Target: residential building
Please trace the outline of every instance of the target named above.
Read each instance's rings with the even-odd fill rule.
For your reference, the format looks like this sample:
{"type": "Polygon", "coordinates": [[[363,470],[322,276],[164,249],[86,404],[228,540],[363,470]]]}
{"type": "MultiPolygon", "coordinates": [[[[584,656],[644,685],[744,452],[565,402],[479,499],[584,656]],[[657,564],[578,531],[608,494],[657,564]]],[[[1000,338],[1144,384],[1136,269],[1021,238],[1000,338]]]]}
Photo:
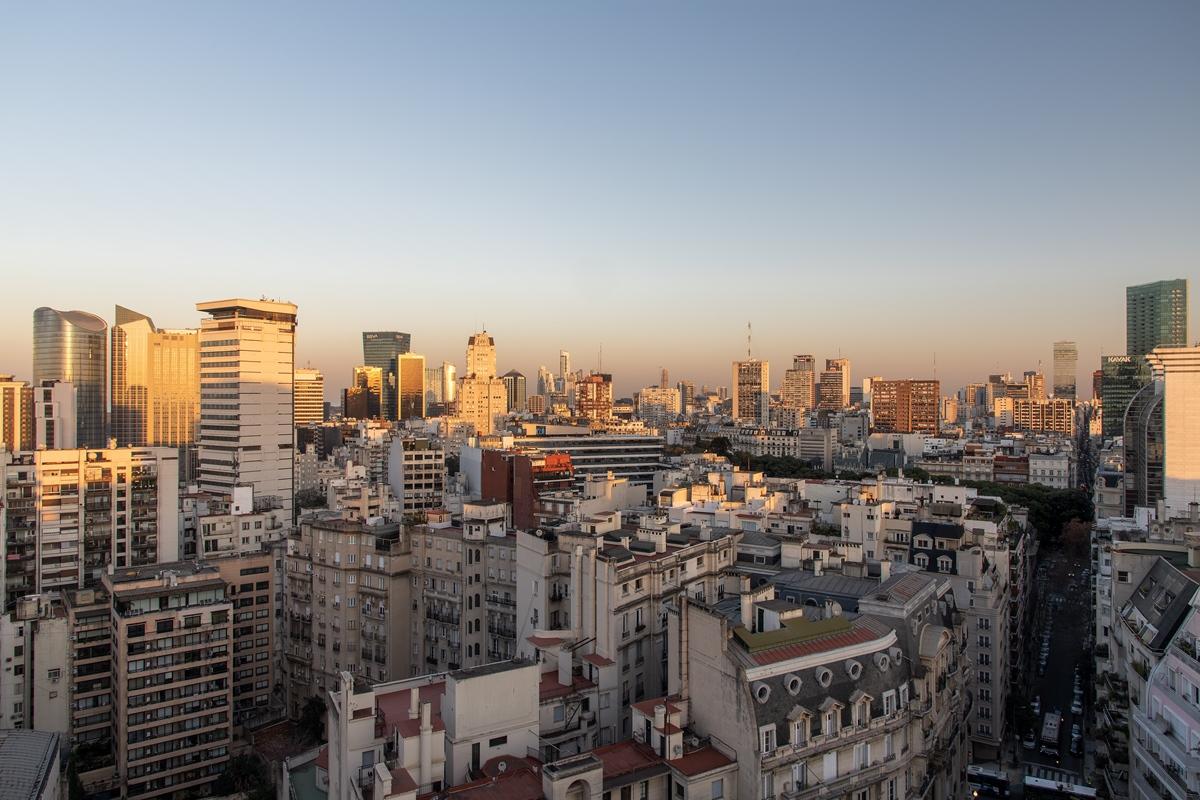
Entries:
{"type": "Polygon", "coordinates": [[[546,454],[563,453],[570,457],[577,485],[582,485],[588,476],[605,476],[610,474],[619,478],[626,478],[635,486],[653,486],[655,474],[662,468],[665,442],[662,436],[635,434],[604,433],[577,426],[524,424],[523,434],[513,437],[513,445],[522,448],[533,448],[546,454]]]}
{"type": "Polygon", "coordinates": [[[181,798],[210,792],[213,781],[228,767],[233,730],[232,651],[234,606],[227,594],[227,586],[216,567],[199,562],[182,562],[115,570],[103,575],[104,589],[111,598],[113,738],[116,770],[121,782],[121,796],[131,798],[181,798]]]}
{"type": "Polygon", "coordinates": [[[850,404],[850,359],[826,359],[826,368],[820,375],[818,407],[824,410],[839,410],[846,407],[850,404]]]}
{"type": "Polygon", "coordinates": [[[459,389],[459,417],[473,426],[477,435],[491,434],[496,428],[496,418],[508,412],[506,385],[496,374],[496,353],[494,338],[484,331],[472,335],[468,340],[466,356],[467,368],[459,389]]]}
{"type": "MultiPolygon", "coordinates": [[[[34,410],[34,436],[36,449],[75,449],[78,445],[78,422],[77,418],[78,398],[78,391],[74,384],[64,381],[44,381],[33,388],[34,410]]],[[[107,446],[105,442],[97,447],[107,446]]]]}
{"type": "Polygon", "coordinates": [[[108,419],[107,360],[107,324],[101,317],[82,311],[60,311],[46,307],[35,309],[33,321],[33,385],[40,386],[47,381],[64,381],[73,384],[77,393],[75,443],[84,448],[104,447],[107,443],[108,419]]]}
{"type": "Polygon", "coordinates": [[[232,299],[199,303],[196,309],[210,316],[202,320],[199,341],[200,351],[201,419],[199,443],[199,488],[228,495],[237,484],[253,485],[255,497],[283,508],[292,508],[295,431],[293,420],[294,350],[297,306],[290,303],[265,300],[232,299]]]}
{"type": "Polygon", "coordinates": [[[1076,385],[1078,353],[1076,342],[1072,341],[1058,341],[1053,343],[1053,396],[1074,402],[1077,398],[1076,385]]]}
{"type": "Polygon", "coordinates": [[[34,389],[27,382],[15,380],[12,374],[0,374],[0,449],[15,451],[35,449],[34,424],[34,389]]]}
{"type": "Polygon", "coordinates": [[[101,575],[110,567],[118,569],[175,560],[179,552],[178,513],[178,452],[171,448],[118,448],[95,450],[46,450],[18,453],[0,453],[0,475],[5,491],[2,525],[5,558],[0,563],[6,608],[11,610],[22,596],[55,591],[62,592],[98,585],[101,575]]]}
{"type": "Polygon", "coordinates": [[[554,492],[573,492],[575,484],[573,466],[569,455],[562,453],[545,454],[537,450],[508,450],[489,449],[481,451],[481,469],[480,498],[485,503],[505,503],[509,509],[511,526],[517,529],[528,530],[537,526],[542,496],[554,492]]]}
{"type": "Polygon", "coordinates": [[[875,431],[901,433],[922,433],[937,434],[939,427],[940,382],[934,380],[882,380],[871,382],[871,409],[875,431]]]}
{"type": "Polygon", "coordinates": [[[733,404],[732,415],[735,422],[743,422],[754,425],[769,425],[770,387],[768,362],[755,359],[749,359],[745,361],[734,361],[732,367],[733,404]]]}
{"type": "Polygon", "coordinates": [[[683,411],[683,406],[679,388],[651,387],[645,387],[638,393],[637,402],[637,417],[646,422],[647,426],[660,431],[665,429],[669,424],[677,419],[683,411]]]}
{"type": "Polygon", "coordinates": [[[381,376],[380,409],[379,413],[383,418],[392,420],[397,419],[396,370],[396,360],[399,355],[411,352],[411,334],[395,331],[369,331],[362,334],[364,365],[379,369],[381,376]]]}
{"type": "Polygon", "coordinates": [[[794,355],[792,369],[785,370],[780,395],[781,402],[785,407],[799,410],[816,409],[816,384],[815,361],[813,355],[794,355]]]}
{"type": "Polygon", "coordinates": [[[508,410],[512,413],[522,413],[526,412],[527,389],[525,375],[514,369],[501,376],[506,388],[508,410]]]}
{"type": "Polygon", "coordinates": [[[428,439],[394,437],[390,442],[388,476],[391,493],[399,502],[403,513],[407,514],[442,508],[445,504],[446,468],[444,446],[428,439]]]}
{"type": "Polygon", "coordinates": [[[187,449],[195,444],[200,418],[199,355],[197,330],[158,329],[149,317],[118,305],[115,309],[115,323],[111,330],[111,433],[119,446],[167,446],[187,449]]]}
{"type": "Polygon", "coordinates": [[[1029,482],[1057,489],[1067,489],[1072,488],[1076,485],[1075,476],[1075,466],[1070,454],[1062,451],[1029,453],[1028,457],[1029,469],[1029,482]]]}
{"type": "Polygon", "coordinates": [[[421,355],[406,353],[397,356],[395,368],[396,381],[397,415],[396,419],[403,420],[424,418],[426,414],[425,358],[421,355]]]}
{"type": "Polygon", "coordinates": [[[61,596],[56,593],[26,595],[18,601],[13,613],[0,615],[0,660],[2,664],[0,675],[0,729],[21,728],[67,734],[71,733],[69,681],[64,681],[62,672],[70,651],[71,628],[61,596]]]}
{"type": "Polygon", "coordinates": [[[310,368],[296,368],[294,374],[294,390],[295,404],[293,420],[295,425],[319,424],[325,422],[324,405],[324,380],[323,375],[319,370],[310,368]]]}
{"type": "Polygon", "coordinates": [[[284,675],[288,714],[297,719],[307,698],[336,688],[339,672],[346,671],[370,681],[387,681],[410,673],[408,621],[413,601],[409,575],[411,555],[409,538],[397,523],[375,524],[341,519],[335,512],[320,512],[301,517],[299,529],[289,535],[284,573],[284,675]]]}
{"type": "Polygon", "coordinates": [[[1069,437],[1075,434],[1075,403],[1071,400],[1057,397],[1050,399],[1016,399],[1012,401],[1012,427],[1017,430],[1036,433],[1055,433],[1069,437]]]}
{"type": "MultiPolygon", "coordinates": [[[[967,634],[953,594],[935,578],[911,574],[893,577],[860,604],[860,613],[851,618],[827,609],[793,605],[775,598],[770,584],[711,605],[684,601],[672,618],[672,694],[665,698],[668,710],[686,710],[697,731],[722,742],[738,755],[736,797],[783,797],[805,800],[837,796],[876,799],[919,797],[944,800],[961,797],[968,747],[965,734],[972,703],[965,682],[971,666],[963,647],[967,634]]],[[[658,741],[654,727],[649,727],[647,741],[658,741]]]]}
{"type": "Polygon", "coordinates": [[[612,375],[602,373],[593,373],[575,383],[576,397],[576,403],[575,408],[577,416],[587,420],[606,421],[613,417],[613,398],[612,375]]]}
{"type": "Polygon", "coordinates": [[[1178,348],[1188,348],[1188,281],[1184,279],[1173,279],[1126,287],[1127,317],[1127,338],[1126,353],[1134,357],[1145,356],[1157,347],[1178,348]]]}
{"type": "Polygon", "coordinates": [[[270,546],[259,550],[220,555],[205,555],[204,564],[215,568],[226,585],[233,620],[232,641],[232,704],[234,725],[250,728],[279,717],[285,711],[282,695],[275,692],[278,680],[276,598],[281,589],[274,565],[276,557],[270,546]]]}

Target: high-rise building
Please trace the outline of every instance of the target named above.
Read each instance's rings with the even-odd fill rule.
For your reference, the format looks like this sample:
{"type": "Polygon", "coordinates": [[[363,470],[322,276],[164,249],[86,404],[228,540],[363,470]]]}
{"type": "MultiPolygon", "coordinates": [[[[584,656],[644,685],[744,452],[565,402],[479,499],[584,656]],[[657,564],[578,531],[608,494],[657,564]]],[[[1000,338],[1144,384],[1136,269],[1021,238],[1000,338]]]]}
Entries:
{"type": "Polygon", "coordinates": [[[576,383],[576,411],[578,416],[591,420],[609,420],[613,414],[613,397],[612,378],[611,374],[601,373],[593,373],[576,383]]]}
{"type": "Polygon", "coordinates": [[[526,409],[527,394],[526,377],[514,368],[501,377],[506,387],[509,411],[515,413],[524,413],[526,409]]]}
{"type": "Polygon", "coordinates": [[[253,485],[256,500],[273,497],[281,508],[291,508],[293,499],[294,442],[293,405],[294,350],[297,306],[291,303],[262,300],[233,299],[198,303],[197,310],[210,315],[201,321],[200,342],[201,423],[199,441],[199,488],[221,494],[231,494],[235,485],[253,485]]]}
{"type": "Polygon", "coordinates": [[[33,388],[35,447],[40,450],[51,449],[73,449],[77,447],[77,390],[74,384],[66,381],[46,381],[33,388]]]}
{"type": "Polygon", "coordinates": [[[403,420],[423,418],[426,414],[425,379],[425,356],[409,353],[397,355],[395,367],[397,408],[397,419],[403,420]]]}
{"type": "Polygon", "coordinates": [[[872,385],[872,413],[875,430],[880,432],[937,434],[939,427],[940,382],[935,380],[873,380],[872,385]]]}
{"type": "MultiPolygon", "coordinates": [[[[880,376],[869,376],[862,379],[858,400],[864,407],[869,408],[872,406],[874,387],[876,383],[885,380],[880,376]]],[[[854,402],[854,392],[852,388],[852,402],[854,402]]]]}
{"type": "Polygon", "coordinates": [[[200,414],[198,331],[157,329],[149,317],[116,305],[115,323],[111,330],[111,432],[119,446],[164,446],[185,447],[195,443],[200,414]]]}
{"type": "Polygon", "coordinates": [[[560,350],[559,357],[559,371],[558,375],[559,379],[565,383],[571,377],[571,360],[570,353],[565,350],[560,350]]]}
{"type": "Polygon", "coordinates": [[[380,414],[386,419],[397,420],[397,408],[395,362],[398,355],[411,352],[411,334],[395,331],[371,331],[362,333],[363,349],[363,361],[365,365],[379,368],[381,372],[380,414]]]}
{"type": "Polygon", "coordinates": [[[554,376],[544,365],[538,367],[538,373],[536,389],[536,394],[546,397],[556,391],[554,376]]]}
{"type": "Polygon", "coordinates": [[[1102,434],[1106,437],[1123,436],[1125,415],[1130,402],[1138,391],[1150,381],[1150,369],[1143,358],[1126,355],[1102,356],[1101,398],[1102,416],[1102,434]]]}
{"type": "Polygon", "coordinates": [[[1146,357],[1162,384],[1162,411],[1164,434],[1164,452],[1163,456],[1164,478],[1163,494],[1167,507],[1182,515],[1200,495],[1200,394],[1200,346],[1192,347],[1157,347],[1146,357]]]}
{"type": "Polygon", "coordinates": [[[1076,380],[1078,353],[1076,343],[1072,341],[1059,341],[1053,343],[1053,397],[1076,401],[1076,380]]]}
{"type": "Polygon", "coordinates": [[[669,372],[666,367],[662,367],[661,370],[659,388],[664,390],[668,388],[669,384],[669,372]]]}
{"type": "Polygon", "coordinates": [[[323,375],[319,370],[311,368],[297,368],[294,373],[294,425],[318,424],[324,422],[324,380],[323,375]]]}
{"type": "Polygon", "coordinates": [[[1126,353],[1131,356],[1138,357],[1148,354],[1156,347],[1180,348],[1188,346],[1188,283],[1186,279],[1174,279],[1127,287],[1126,291],[1127,311],[1127,340],[1126,353]]]}
{"type": "Polygon", "coordinates": [[[15,380],[13,374],[0,375],[0,448],[11,451],[24,450],[31,450],[35,448],[34,430],[34,401],[33,388],[27,382],[15,380]]]}
{"type": "Polygon", "coordinates": [[[661,430],[677,418],[682,411],[682,404],[679,388],[650,387],[643,388],[638,396],[637,416],[645,422],[649,427],[661,430]]]}
{"type": "Polygon", "coordinates": [[[457,387],[456,368],[453,364],[444,361],[439,367],[425,367],[425,383],[426,413],[436,413],[449,414],[457,398],[457,387]],[[431,410],[431,406],[439,406],[436,411],[431,410]]]}
{"type": "Polygon", "coordinates": [[[1074,435],[1074,401],[1064,398],[1052,398],[1039,400],[1019,398],[1012,401],[1013,429],[1030,432],[1058,433],[1067,436],[1074,435]]]}
{"type": "Polygon", "coordinates": [[[0,561],[0,581],[8,608],[24,595],[54,591],[62,592],[96,585],[109,566],[118,569],[179,558],[178,507],[178,451],[172,448],[119,448],[115,449],[50,449],[7,454],[0,464],[0,485],[10,500],[1,512],[0,529],[7,530],[6,558],[0,561]]]}
{"type": "Polygon", "coordinates": [[[1142,386],[1131,399],[1124,414],[1123,430],[1124,494],[1124,515],[1134,517],[1136,507],[1154,507],[1158,501],[1164,499],[1165,487],[1165,437],[1163,380],[1155,379],[1142,386]]]}
{"type": "Polygon", "coordinates": [[[769,386],[769,363],[755,358],[744,361],[732,361],[732,370],[733,398],[732,415],[735,421],[758,425],[767,425],[769,421],[769,386]]]}
{"type": "Polygon", "coordinates": [[[506,388],[503,381],[496,376],[496,353],[494,339],[485,330],[469,337],[466,353],[467,371],[461,383],[459,417],[474,424],[477,435],[491,434],[495,429],[495,418],[508,412],[506,388]]]}
{"type": "Polygon", "coordinates": [[[695,404],[696,391],[694,382],[685,380],[678,383],[677,388],[679,392],[681,412],[685,414],[689,413],[695,404]]]}
{"type": "Polygon", "coordinates": [[[794,355],[792,369],[785,371],[780,393],[781,401],[785,408],[797,410],[806,409],[814,409],[816,405],[816,385],[815,362],[813,355],[794,355]]]}
{"type": "Polygon", "coordinates": [[[82,311],[60,311],[46,307],[35,309],[33,323],[33,383],[36,387],[46,381],[65,381],[74,384],[77,394],[76,422],[77,426],[76,441],[82,447],[104,447],[107,443],[107,411],[108,403],[107,380],[107,324],[101,317],[82,311]]]}
{"type": "Polygon", "coordinates": [[[850,401],[850,360],[842,358],[826,359],[826,367],[820,376],[820,389],[819,408],[827,410],[839,410],[849,405],[850,401]]]}

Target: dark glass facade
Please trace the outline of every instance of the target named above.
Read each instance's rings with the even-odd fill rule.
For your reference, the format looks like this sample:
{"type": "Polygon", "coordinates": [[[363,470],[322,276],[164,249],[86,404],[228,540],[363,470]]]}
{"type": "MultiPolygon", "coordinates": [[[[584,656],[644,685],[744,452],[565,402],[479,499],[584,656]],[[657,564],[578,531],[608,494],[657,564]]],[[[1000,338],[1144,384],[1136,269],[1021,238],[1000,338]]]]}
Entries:
{"type": "Polygon", "coordinates": [[[383,371],[383,387],[381,407],[382,415],[387,419],[393,420],[398,419],[396,361],[396,357],[411,351],[411,334],[395,331],[363,331],[363,364],[379,368],[383,371]]]}
{"type": "Polygon", "coordinates": [[[35,309],[33,320],[33,379],[35,386],[45,381],[70,381],[76,388],[76,445],[81,448],[101,448],[107,445],[107,323],[98,316],[82,311],[60,311],[46,307],[35,309]]]}

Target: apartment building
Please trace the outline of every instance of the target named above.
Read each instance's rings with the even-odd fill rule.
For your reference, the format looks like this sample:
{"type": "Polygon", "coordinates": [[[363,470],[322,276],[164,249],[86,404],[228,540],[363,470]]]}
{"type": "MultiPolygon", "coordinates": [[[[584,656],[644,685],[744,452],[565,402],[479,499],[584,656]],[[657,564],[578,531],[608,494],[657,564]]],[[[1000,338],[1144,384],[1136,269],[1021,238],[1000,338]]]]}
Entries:
{"type": "Polygon", "coordinates": [[[872,382],[871,392],[871,409],[875,431],[898,433],[921,433],[936,434],[939,429],[940,382],[936,380],[886,380],[872,382]]]}
{"type": "Polygon", "coordinates": [[[31,450],[36,448],[34,434],[34,404],[33,387],[24,381],[17,381],[12,374],[0,374],[0,449],[12,451],[31,450]]]}
{"type": "Polygon", "coordinates": [[[664,437],[640,434],[594,432],[585,427],[561,425],[546,425],[524,424],[522,434],[514,437],[511,446],[538,450],[546,454],[562,453],[570,457],[577,485],[582,485],[588,475],[604,476],[610,474],[619,478],[628,478],[630,483],[641,486],[652,486],[657,472],[663,467],[664,437]]]}
{"type": "Polygon", "coordinates": [[[310,368],[296,368],[293,376],[294,394],[293,424],[297,425],[320,424],[325,420],[324,405],[324,376],[319,370],[310,368]]]}
{"type": "Polygon", "coordinates": [[[0,539],[3,543],[0,577],[5,593],[5,608],[12,609],[21,596],[52,591],[64,592],[97,584],[107,567],[123,568],[176,560],[179,554],[178,481],[178,451],[173,448],[112,448],[93,450],[48,450],[14,453],[0,451],[0,483],[4,485],[5,501],[0,516],[0,539]]]}
{"type": "Polygon", "coordinates": [[[370,525],[360,520],[346,520],[334,512],[319,512],[301,517],[299,528],[288,536],[284,575],[284,677],[288,715],[297,718],[306,699],[336,688],[339,673],[345,671],[376,682],[410,674],[408,617],[413,603],[409,575],[411,559],[409,538],[397,522],[370,525]]]}
{"type": "Polygon", "coordinates": [[[122,795],[129,798],[181,798],[204,792],[227,767],[233,727],[232,651],[234,605],[227,595],[227,586],[216,567],[196,562],[178,563],[117,570],[103,576],[104,588],[111,598],[113,733],[116,770],[122,781],[122,795]]]}
{"type": "Polygon", "coordinates": [[[248,552],[206,556],[204,563],[214,567],[228,588],[227,595],[232,608],[233,623],[232,640],[233,644],[232,677],[233,723],[238,726],[253,726],[280,716],[284,709],[283,699],[276,692],[278,678],[277,667],[275,597],[278,587],[273,553],[268,549],[253,553],[248,552]]]}
{"type": "Polygon", "coordinates": [[[499,503],[464,503],[461,528],[442,521],[412,529],[412,608],[410,637],[413,674],[450,671],[513,658],[517,654],[517,581],[516,534],[507,529],[507,506],[499,503]]]}
{"type": "Polygon", "coordinates": [[[1051,399],[1014,399],[1012,403],[1012,427],[1020,431],[1042,433],[1057,433],[1068,437],[1075,434],[1075,402],[1065,398],[1053,398],[1051,399]]]}
{"type": "Polygon", "coordinates": [[[586,662],[585,676],[599,686],[599,744],[610,744],[632,735],[629,705],[665,693],[667,685],[667,607],[684,595],[715,601],[724,590],[725,579],[735,565],[737,534],[727,529],[706,529],[669,522],[665,512],[654,512],[623,524],[621,512],[610,512],[556,529],[517,533],[518,580],[517,585],[518,653],[528,658],[564,643],[579,644],[576,654],[586,662]]]}
{"type": "Polygon", "coordinates": [[[19,728],[66,733],[70,732],[68,680],[64,679],[63,669],[70,635],[70,625],[65,606],[59,594],[28,595],[19,600],[14,613],[0,616],[0,729],[19,728]]]}
{"type": "Polygon", "coordinates": [[[966,633],[952,591],[932,577],[912,574],[894,577],[851,618],[775,600],[770,584],[711,605],[685,601],[674,618],[672,694],[665,699],[668,707],[685,708],[698,731],[721,741],[738,754],[737,797],[779,797],[802,800],[837,796],[884,800],[909,796],[945,800],[964,796],[961,781],[967,756],[964,719],[971,709],[964,681],[969,665],[963,646],[966,633]]]}
{"type": "Polygon", "coordinates": [[[411,514],[444,507],[446,474],[444,446],[429,439],[407,438],[396,437],[391,440],[388,457],[388,479],[392,495],[399,502],[401,513],[411,514]]]}
{"type": "Polygon", "coordinates": [[[770,383],[768,362],[754,359],[743,361],[735,361],[732,365],[732,377],[733,395],[732,416],[735,422],[741,422],[752,425],[767,425],[769,418],[770,383]]]}

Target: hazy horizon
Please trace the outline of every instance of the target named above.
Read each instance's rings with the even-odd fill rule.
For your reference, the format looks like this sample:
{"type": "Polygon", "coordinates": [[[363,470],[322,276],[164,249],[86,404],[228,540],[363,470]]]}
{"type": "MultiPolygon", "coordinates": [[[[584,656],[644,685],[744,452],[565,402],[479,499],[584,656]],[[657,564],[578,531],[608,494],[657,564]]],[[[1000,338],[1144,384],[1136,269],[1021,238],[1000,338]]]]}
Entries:
{"type": "Polygon", "coordinates": [[[1200,3],[825,4],[457,4],[453,6],[214,4],[12,5],[0,30],[0,272],[7,313],[0,319],[0,371],[29,378],[31,318],[35,307],[80,308],[111,320],[114,303],[148,314],[160,327],[195,327],[197,301],[232,296],[285,298],[299,305],[297,365],[321,368],[332,400],[361,356],[361,330],[403,329],[430,363],[462,363],[467,336],[485,325],[497,340],[499,372],[519,368],[533,391],[540,363],[556,372],[558,349],[570,349],[575,367],[613,372],[618,395],[655,383],[662,365],[677,379],[728,386],[731,361],[745,356],[745,323],[754,324],[754,354],[769,361],[775,390],[794,353],[850,357],[853,376],[932,377],[935,366],[945,394],[993,372],[1051,369],[1054,340],[1079,342],[1079,396],[1087,397],[1100,354],[1125,352],[1124,286],[1193,275],[1200,250],[1200,47],[1200,3]]]}

